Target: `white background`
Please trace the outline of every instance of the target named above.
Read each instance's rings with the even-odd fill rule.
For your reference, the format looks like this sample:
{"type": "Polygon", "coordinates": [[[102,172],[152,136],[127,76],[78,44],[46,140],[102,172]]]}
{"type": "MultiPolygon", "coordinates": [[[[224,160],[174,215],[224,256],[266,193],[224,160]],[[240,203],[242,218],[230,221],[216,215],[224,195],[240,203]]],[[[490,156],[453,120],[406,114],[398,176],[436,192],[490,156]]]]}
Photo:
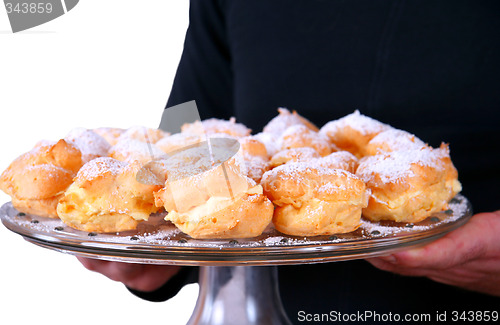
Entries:
{"type": "MultiPolygon", "coordinates": [[[[4,170],[13,159],[33,146],[39,139],[61,139],[71,129],[78,126],[90,128],[103,126],[128,127],[135,125],[158,127],[161,115],[169,94],[177,65],[180,57],[188,21],[188,0],[81,0],[73,10],[52,21],[24,32],[12,34],[5,8],[0,4],[0,105],[1,115],[0,136],[1,142],[0,171],[4,170]]],[[[122,285],[83,268],[73,256],[44,249],[29,243],[0,224],[0,324],[7,324],[173,324],[185,324],[194,306],[197,295],[197,285],[186,286],[173,300],[162,303],[146,302],[130,294],[122,285]]],[[[2,191],[0,195],[0,205],[10,200],[2,191]]]]}

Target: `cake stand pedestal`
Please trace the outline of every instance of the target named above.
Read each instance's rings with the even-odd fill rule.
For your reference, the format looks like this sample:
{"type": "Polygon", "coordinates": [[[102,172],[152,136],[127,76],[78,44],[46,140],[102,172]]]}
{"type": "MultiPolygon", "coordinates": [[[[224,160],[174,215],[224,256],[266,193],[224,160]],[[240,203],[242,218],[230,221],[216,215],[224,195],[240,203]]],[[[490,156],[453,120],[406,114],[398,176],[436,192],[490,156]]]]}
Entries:
{"type": "Polygon", "coordinates": [[[268,267],[264,266],[201,266],[200,271],[200,276],[199,280],[200,290],[197,304],[187,325],[204,324],[230,324],[253,325],[291,324],[284,311],[279,294],[278,287],[277,268],[273,266],[268,267]]]}
{"type": "Polygon", "coordinates": [[[415,224],[397,223],[375,223],[364,221],[359,229],[352,233],[333,236],[322,236],[302,238],[283,235],[270,228],[258,238],[231,240],[196,240],[182,233],[171,224],[164,221],[162,215],[153,215],[134,232],[111,234],[87,233],[70,228],[57,219],[51,219],[20,213],[9,202],[0,207],[0,218],[5,226],[28,241],[42,247],[82,257],[131,263],[200,266],[200,293],[188,325],[211,324],[260,324],[291,324],[284,312],[278,290],[277,265],[317,263],[368,258],[389,254],[401,250],[426,244],[465,224],[472,215],[471,205],[465,197],[458,195],[449,203],[449,209],[435,214],[423,221],[415,224]]]}

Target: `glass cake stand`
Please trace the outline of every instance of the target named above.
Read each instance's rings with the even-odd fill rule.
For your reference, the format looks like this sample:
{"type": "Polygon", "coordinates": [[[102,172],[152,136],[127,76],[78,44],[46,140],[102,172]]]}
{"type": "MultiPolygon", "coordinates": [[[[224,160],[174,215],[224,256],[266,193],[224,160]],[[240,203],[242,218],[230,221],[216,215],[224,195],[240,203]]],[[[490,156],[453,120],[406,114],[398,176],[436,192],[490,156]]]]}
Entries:
{"type": "Polygon", "coordinates": [[[425,244],[438,238],[466,223],[472,215],[472,209],[468,199],[458,194],[449,204],[449,209],[435,214],[423,221],[415,224],[403,223],[362,221],[362,225],[355,232],[332,236],[298,237],[283,235],[270,227],[261,236],[250,239],[224,240],[196,240],[182,233],[172,224],[163,220],[164,214],[152,214],[149,221],[141,223],[136,231],[108,234],[89,233],[72,229],[59,220],[20,213],[9,202],[0,207],[0,218],[6,227],[30,242],[43,247],[78,256],[113,261],[133,263],[200,266],[200,291],[196,306],[188,324],[291,324],[284,312],[278,292],[277,265],[330,262],[374,257],[425,244]]]}

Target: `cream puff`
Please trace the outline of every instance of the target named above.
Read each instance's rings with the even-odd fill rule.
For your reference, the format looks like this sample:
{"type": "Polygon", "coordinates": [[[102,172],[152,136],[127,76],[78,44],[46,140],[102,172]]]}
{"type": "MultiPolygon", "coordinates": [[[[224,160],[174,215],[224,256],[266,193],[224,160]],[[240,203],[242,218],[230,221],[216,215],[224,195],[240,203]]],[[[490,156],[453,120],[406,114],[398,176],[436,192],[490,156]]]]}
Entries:
{"type": "Polygon", "coordinates": [[[187,123],[181,126],[181,133],[187,133],[196,134],[202,136],[206,135],[210,135],[218,133],[222,133],[227,134],[234,137],[244,137],[250,135],[251,130],[244,125],[240,123],[236,123],[236,119],[232,116],[229,120],[225,120],[213,118],[201,121],[196,121],[192,123],[187,123]]]}
{"type": "Polygon", "coordinates": [[[213,165],[213,159],[193,151],[191,155],[184,153],[181,158],[174,157],[168,159],[179,160],[166,164],[168,168],[165,187],[154,193],[157,207],[164,207],[168,213],[165,219],[171,221],[183,232],[194,238],[248,238],[255,237],[261,234],[271,221],[273,212],[273,205],[262,192],[262,187],[249,178],[243,175],[232,158],[228,161],[223,158],[213,165]],[[177,167],[184,161],[190,161],[191,168],[186,167],[180,172],[177,167]]]}
{"type": "Polygon", "coordinates": [[[370,140],[364,148],[363,153],[365,156],[370,155],[375,155],[395,151],[405,150],[420,149],[427,145],[421,140],[414,135],[406,131],[390,128],[380,133],[370,140]]]}
{"type": "Polygon", "coordinates": [[[96,128],[91,130],[93,131],[105,139],[109,144],[111,146],[115,145],[117,143],[118,139],[126,130],[121,128],[105,127],[99,127],[101,128],[96,128]]]}
{"type": "Polygon", "coordinates": [[[113,158],[121,161],[130,162],[137,161],[144,164],[150,161],[157,160],[165,157],[166,156],[164,152],[154,144],[150,143],[127,138],[120,138],[117,144],[111,147],[109,151],[109,156],[113,158]]]}
{"type": "Polygon", "coordinates": [[[314,149],[310,147],[302,147],[298,148],[295,148],[283,150],[278,152],[271,157],[270,163],[271,169],[276,167],[285,164],[289,162],[302,162],[311,160],[317,158],[321,157],[319,153],[314,149]]]}
{"type": "Polygon", "coordinates": [[[40,143],[30,151],[22,155],[13,161],[5,171],[0,175],[0,188],[12,198],[13,206],[19,211],[45,217],[57,218],[56,206],[59,199],[67,188],[72,182],[73,178],[83,164],[81,151],[73,144],[62,139],[55,143],[48,142],[40,143]]]}
{"type": "Polygon", "coordinates": [[[132,126],[127,129],[118,137],[117,142],[126,139],[130,139],[148,143],[154,144],[163,138],[169,135],[169,133],[159,129],[150,128],[142,126],[132,126]]]}
{"type": "Polygon", "coordinates": [[[331,121],[327,123],[320,129],[320,133],[326,135],[334,145],[343,150],[349,151],[357,157],[360,158],[364,155],[364,149],[368,142],[381,132],[391,128],[391,127],[376,120],[361,114],[356,110],[355,112],[337,120],[331,121]]]}
{"type": "Polygon", "coordinates": [[[390,220],[398,222],[418,222],[428,217],[435,212],[441,211],[454,196],[461,191],[461,185],[458,179],[458,174],[450,159],[448,146],[443,144],[437,149],[426,147],[419,149],[393,152],[362,158],[355,174],[362,178],[371,190],[371,194],[368,206],[363,211],[363,216],[371,221],[390,220]]]}
{"type": "Polygon", "coordinates": [[[288,235],[303,236],[329,235],[354,231],[360,226],[361,210],[367,206],[369,193],[363,181],[353,174],[347,171],[339,169],[329,169],[315,166],[302,162],[284,164],[265,173],[261,182],[264,192],[276,206],[273,218],[274,225],[277,230],[288,235]]]}
{"type": "Polygon", "coordinates": [[[97,232],[101,233],[126,231],[135,229],[140,221],[147,220],[151,214],[160,210],[155,206],[153,192],[159,190],[161,186],[143,184],[136,180],[136,174],[142,166],[136,162],[130,164],[108,157],[104,157],[92,160],[83,166],[75,177],[74,181],[64,193],[57,206],[57,212],[62,221],[72,228],[90,232],[97,232]]]}
{"type": "Polygon", "coordinates": [[[106,157],[110,148],[110,144],[101,136],[92,130],[83,128],[74,128],[65,136],[64,140],[75,145],[81,151],[82,155],[82,159],[84,163],[96,158],[101,157],[106,157]]]}
{"type": "Polygon", "coordinates": [[[296,148],[309,147],[314,149],[322,156],[326,156],[332,152],[332,147],[330,143],[328,138],[324,134],[313,131],[308,128],[304,125],[299,124],[291,126],[285,130],[282,134],[280,138],[281,149],[283,150],[296,148]]]}
{"type": "Polygon", "coordinates": [[[299,115],[295,110],[292,112],[285,108],[278,108],[279,114],[269,121],[263,129],[263,133],[270,133],[279,136],[289,127],[295,125],[304,125],[309,129],[315,132],[319,130],[314,124],[305,118],[299,115]]]}

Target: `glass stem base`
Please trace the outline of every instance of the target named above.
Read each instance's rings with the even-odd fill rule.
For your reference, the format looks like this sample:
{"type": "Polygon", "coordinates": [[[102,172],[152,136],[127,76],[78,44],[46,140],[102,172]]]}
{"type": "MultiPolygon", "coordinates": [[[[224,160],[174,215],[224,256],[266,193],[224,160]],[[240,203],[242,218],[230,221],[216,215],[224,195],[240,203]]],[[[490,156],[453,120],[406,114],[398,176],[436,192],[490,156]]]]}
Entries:
{"type": "Polygon", "coordinates": [[[213,324],[263,325],[272,324],[291,324],[284,311],[278,289],[277,267],[251,266],[201,266],[200,271],[200,277],[199,282],[200,288],[198,300],[188,325],[213,324]]]}

